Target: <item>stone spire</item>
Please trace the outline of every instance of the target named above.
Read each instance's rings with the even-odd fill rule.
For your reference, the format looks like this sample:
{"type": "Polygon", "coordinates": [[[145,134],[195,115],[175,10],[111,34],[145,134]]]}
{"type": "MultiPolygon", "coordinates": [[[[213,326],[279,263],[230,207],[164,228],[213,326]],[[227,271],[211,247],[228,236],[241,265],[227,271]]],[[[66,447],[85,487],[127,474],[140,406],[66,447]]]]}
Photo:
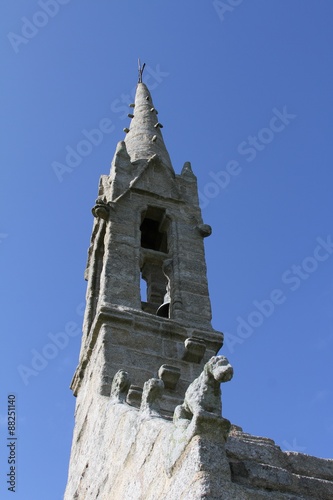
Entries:
{"type": "Polygon", "coordinates": [[[163,140],[162,134],[160,129],[164,126],[158,120],[158,113],[154,107],[150,93],[145,83],[139,82],[136,89],[135,103],[130,106],[134,108],[133,114],[128,114],[131,119],[130,129],[125,128],[124,130],[127,134],[125,140],[126,147],[132,163],[139,160],[146,160],[150,158],[154,155],[157,155],[164,166],[174,172],[171,161],[163,140]]]}

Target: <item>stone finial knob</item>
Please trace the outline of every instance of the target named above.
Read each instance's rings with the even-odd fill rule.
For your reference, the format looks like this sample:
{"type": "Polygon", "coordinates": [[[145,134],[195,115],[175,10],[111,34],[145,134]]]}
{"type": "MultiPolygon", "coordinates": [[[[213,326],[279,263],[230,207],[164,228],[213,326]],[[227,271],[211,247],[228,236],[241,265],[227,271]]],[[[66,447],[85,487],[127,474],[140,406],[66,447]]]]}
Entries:
{"type": "Polygon", "coordinates": [[[107,203],[100,199],[97,199],[96,202],[95,206],[92,208],[92,212],[93,216],[97,218],[101,218],[105,220],[108,220],[110,210],[110,206],[107,203]]]}
{"type": "Polygon", "coordinates": [[[205,237],[203,238],[210,236],[212,233],[212,229],[210,225],[206,224],[201,224],[197,226],[197,228],[199,231],[202,237],[205,237]]]}

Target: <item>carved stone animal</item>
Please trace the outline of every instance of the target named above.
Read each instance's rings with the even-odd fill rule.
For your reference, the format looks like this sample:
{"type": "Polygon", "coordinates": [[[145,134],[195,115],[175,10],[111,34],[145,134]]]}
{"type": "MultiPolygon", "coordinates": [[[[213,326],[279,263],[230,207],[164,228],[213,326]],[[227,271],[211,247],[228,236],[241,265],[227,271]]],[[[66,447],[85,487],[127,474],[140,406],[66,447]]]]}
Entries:
{"type": "Polygon", "coordinates": [[[123,370],[119,370],[114,376],[111,387],[110,400],[111,398],[112,403],[124,403],[130,386],[130,381],[129,376],[127,372],[123,370]]]}
{"type": "Polygon", "coordinates": [[[221,392],[220,383],[230,381],[233,375],[233,369],[226,357],[222,356],[214,356],[206,363],[202,372],[190,385],[186,391],[183,404],[176,407],[174,414],[174,421],[181,419],[191,420],[193,416],[222,417],[221,400],[221,392]]]}
{"type": "Polygon", "coordinates": [[[162,380],[156,378],[152,378],[145,382],[143,389],[142,400],[140,408],[140,412],[150,416],[160,416],[159,411],[160,407],[159,405],[160,399],[162,395],[164,387],[164,384],[162,380]]]}

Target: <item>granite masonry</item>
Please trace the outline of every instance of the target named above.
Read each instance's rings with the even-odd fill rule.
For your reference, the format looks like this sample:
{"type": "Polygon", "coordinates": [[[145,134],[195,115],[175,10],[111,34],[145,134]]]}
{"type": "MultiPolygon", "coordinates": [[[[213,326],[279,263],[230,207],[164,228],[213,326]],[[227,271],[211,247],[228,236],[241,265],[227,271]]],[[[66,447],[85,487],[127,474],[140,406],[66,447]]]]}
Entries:
{"type": "Polygon", "coordinates": [[[161,134],[161,125],[148,88],[142,81],[141,71],[135,99],[129,110],[130,126],[124,130],[126,137],[116,148],[110,174],[101,176],[97,201],[93,209],[94,223],[85,277],[88,282],[80,359],[70,387],[76,397],[75,425],[65,500],[100,500],[261,499],[315,499],[328,500],[333,498],[333,461],[308,456],[300,453],[284,452],[269,439],[249,435],[223,417],[221,407],[221,384],[232,380],[233,369],[225,357],[216,355],[223,345],[223,334],[212,328],[203,239],[211,234],[211,227],[203,222],[198,200],[197,183],[189,162],[185,163],[179,176],[175,173],[161,134]],[[142,282],[147,290],[143,295],[142,282]]]}

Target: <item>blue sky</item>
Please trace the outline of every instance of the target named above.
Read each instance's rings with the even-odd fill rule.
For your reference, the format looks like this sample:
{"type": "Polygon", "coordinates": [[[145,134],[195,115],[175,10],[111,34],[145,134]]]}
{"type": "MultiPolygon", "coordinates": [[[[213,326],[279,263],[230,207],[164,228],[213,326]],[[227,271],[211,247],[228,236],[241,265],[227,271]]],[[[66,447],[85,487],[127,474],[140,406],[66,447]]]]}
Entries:
{"type": "Polygon", "coordinates": [[[2,98],[1,199],[0,239],[2,310],[1,318],[0,477],[0,498],[12,498],[7,490],[8,457],[6,419],[8,393],[17,395],[17,500],[60,500],[65,488],[74,419],[75,399],[68,388],[78,360],[85,286],[83,276],[93,219],[90,211],[96,198],[99,176],[107,173],[116,146],[129,122],[127,102],[132,100],[137,78],[137,57],[148,64],[144,79],[151,90],[163,127],[164,138],[177,174],[188,160],[198,178],[204,221],[213,227],[213,235],[205,241],[214,327],[227,335],[223,352],[234,365],[234,379],[223,387],[223,415],[249,433],[273,438],[280,447],[331,458],[333,441],[332,374],[333,321],[332,132],[332,3],[328,0],[315,3],[309,0],[195,2],[111,1],[65,0],[16,1],[3,3],[1,16],[2,98]],[[95,128],[104,130],[95,144],[81,145],[95,128]]]}

